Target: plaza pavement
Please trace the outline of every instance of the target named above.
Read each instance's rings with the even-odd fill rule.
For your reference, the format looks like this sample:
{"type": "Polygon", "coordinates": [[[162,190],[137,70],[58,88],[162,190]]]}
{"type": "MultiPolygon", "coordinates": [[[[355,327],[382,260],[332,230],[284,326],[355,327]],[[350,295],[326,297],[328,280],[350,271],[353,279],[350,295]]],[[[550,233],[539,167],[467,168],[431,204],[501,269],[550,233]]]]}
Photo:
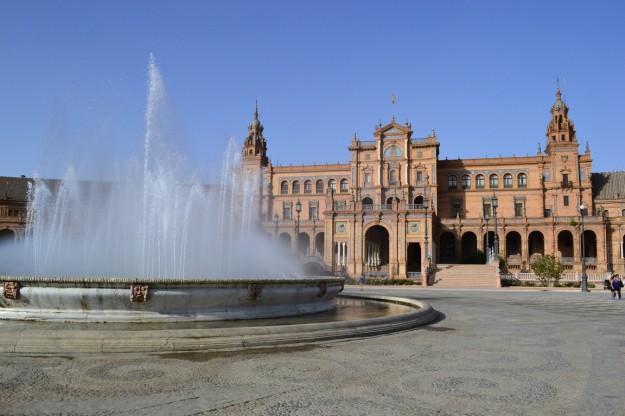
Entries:
{"type": "Polygon", "coordinates": [[[438,323],[423,328],[371,338],[325,343],[301,347],[230,353],[201,353],[162,355],[90,355],[57,357],[0,355],[0,414],[189,415],[588,415],[625,415],[625,301],[614,301],[601,289],[585,295],[576,291],[444,290],[413,288],[368,288],[367,292],[416,298],[428,302],[445,316],[438,323]]]}

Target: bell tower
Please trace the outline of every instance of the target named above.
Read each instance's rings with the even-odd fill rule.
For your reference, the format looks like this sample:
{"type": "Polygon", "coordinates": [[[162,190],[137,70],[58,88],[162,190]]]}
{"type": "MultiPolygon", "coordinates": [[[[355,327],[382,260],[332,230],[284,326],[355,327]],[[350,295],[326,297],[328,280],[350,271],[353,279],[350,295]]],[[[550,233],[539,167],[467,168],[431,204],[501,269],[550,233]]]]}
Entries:
{"type": "Polygon", "coordinates": [[[577,153],[578,144],[573,121],[568,116],[569,108],[562,99],[562,94],[558,85],[555,96],[556,100],[550,109],[551,115],[551,119],[548,125],[546,133],[547,140],[546,153],[549,154],[560,149],[564,150],[574,148],[577,153]]]}
{"type": "Polygon", "coordinates": [[[244,142],[242,152],[242,158],[244,166],[249,167],[253,166],[263,168],[268,165],[267,150],[267,142],[263,135],[264,128],[259,119],[258,104],[256,104],[253,121],[248,125],[248,135],[244,142]]]}

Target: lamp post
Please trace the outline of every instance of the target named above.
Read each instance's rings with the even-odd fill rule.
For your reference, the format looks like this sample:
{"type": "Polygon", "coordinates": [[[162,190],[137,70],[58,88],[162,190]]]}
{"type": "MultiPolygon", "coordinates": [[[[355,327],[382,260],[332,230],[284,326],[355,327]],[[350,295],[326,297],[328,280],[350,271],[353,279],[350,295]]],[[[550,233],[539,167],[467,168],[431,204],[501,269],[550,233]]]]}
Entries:
{"type": "Polygon", "coordinates": [[[424,190],[424,196],[423,207],[425,211],[425,250],[426,262],[427,262],[426,266],[426,270],[429,270],[431,259],[429,243],[429,235],[428,216],[429,204],[428,195],[429,179],[429,175],[426,175],[426,186],[424,190]]]}
{"type": "Polygon", "coordinates": [[[490,243],[489,232],[489,224],[488,226],[489,220],[489,213],[485,211],[484,215],[484,219],[486,224],[486,245],[485,249],[486,255],[486,263],[490,263],[491,257],[490,243]]]}
{"type": "Polygon", "coordinates": [[[580,216],[581,220],[580,222],[581,226],[581,274],[582,272],[581,278],[581,282],[580,287],[582,292],[588,292],[588,285],[585,260],[585,249],[584,226],[584,211],[586,210],[586,206],[582,202],[579,207],[580,216]]]}
{"type": "Polygon", "coordinates": [[[316,213],[312,218],[313,225],[312,242],[312,253],[311,255],[316,257],[317,256],[316,237],[316,213]]]}
{"type": "Polygon", "coordinates": [[[497,214],[498,200],[495,194],[494,192],[491,201],[492,206],[493,210],[494,222],[494,237],[493,250],[496,257],[496,261],[499,261],[499,244],[497,220],[497,214]]]}
{"type": "Polygon", "coordinates": [[[273,220],[274,218],[275,230],[275,237],[277,240],[278,236],[278,225],[279,219],[278,214],[275,214],[273,220]]]}
{"type": "Polygon", "coordinates": [[[296,233],[296,244],[298,255],[300,252],[300,241],[299,237],[300,229],[300,215],[302,207],[300,200],[298,199],[296,203],[296,233]]]}

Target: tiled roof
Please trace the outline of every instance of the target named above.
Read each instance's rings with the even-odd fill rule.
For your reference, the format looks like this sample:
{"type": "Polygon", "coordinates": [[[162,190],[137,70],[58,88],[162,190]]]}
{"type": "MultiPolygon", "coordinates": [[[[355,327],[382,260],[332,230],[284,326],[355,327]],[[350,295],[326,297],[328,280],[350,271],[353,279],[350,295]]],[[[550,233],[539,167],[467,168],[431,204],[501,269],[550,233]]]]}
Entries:
{"type": "Polygon", "coordinates": [[[592,174],[591,179],[593,190],[593,197],[597,199],[618,199],[620,198],[625,199],[625,171],[620,171],[618,172],[600,172],[592,174]]]}

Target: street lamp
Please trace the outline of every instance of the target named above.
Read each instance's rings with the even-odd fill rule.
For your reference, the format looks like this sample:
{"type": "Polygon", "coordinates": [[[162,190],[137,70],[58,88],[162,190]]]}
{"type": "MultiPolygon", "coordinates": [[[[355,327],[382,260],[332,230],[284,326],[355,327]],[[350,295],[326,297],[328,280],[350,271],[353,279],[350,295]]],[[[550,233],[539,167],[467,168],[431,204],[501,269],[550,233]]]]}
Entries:
{"type": "Polygon", "coordinates": [[[279,218],[277,212],[274,216],[275,232],[275,237],[277,240],[278,232],[278,226],[279,218]]]}
{"type": "Polygon", "coordinates": [[[486,245],[485,249],[486,255],[486,263],[490,263],[491,257],[490,241],[489,232],[489,221],[490,217],[488,212],[484,212],[484,218],[486,225],[486,245]]]}
{"type": "Polygon", "coordinates": [[[296,239],[297,243],[296,245],[298,249],[298,254],[300,251],[300,242],[299,238],[300,228],[300,215],[302,208],[302,206],[300,200],[298,199],[296,203],[296,214],[297,212],[296,221],[296,239]]]}
{"type": "Polygon", "coordinates": [[[429,247],[429,240],[428,217],[428,210],[429,208],[428,193],[427,193],[429,185],[429,175],[426,175],[426,186],[424,190],[424,194],[423,207],[425,211],[425,251],[427,264],[427,268],[429,268],[431,259],[429,247]]]}
{"type": "Polygon", "coordinates": [[[494,225],[494,243],[493,245],[494,253],[496,256],[496,260],[499,261],[499,244],[497,220],[497,214],[498,200],[494,192],[493,195],[491,199],[492,209],[493,207],[494,225]]]}
{"type": "Polygon", "coordinates": [[[588,280],[586,271],[585,256],[585,249],[584,226],[584,211],[586,210],[586,206],[582,202],[579,207],[580,216],[581,220],[580,222],[581,226],[581,272],[582,274],[581,279],[581,283],[580,287],[582,292],[588,292],[588,280]]]}

